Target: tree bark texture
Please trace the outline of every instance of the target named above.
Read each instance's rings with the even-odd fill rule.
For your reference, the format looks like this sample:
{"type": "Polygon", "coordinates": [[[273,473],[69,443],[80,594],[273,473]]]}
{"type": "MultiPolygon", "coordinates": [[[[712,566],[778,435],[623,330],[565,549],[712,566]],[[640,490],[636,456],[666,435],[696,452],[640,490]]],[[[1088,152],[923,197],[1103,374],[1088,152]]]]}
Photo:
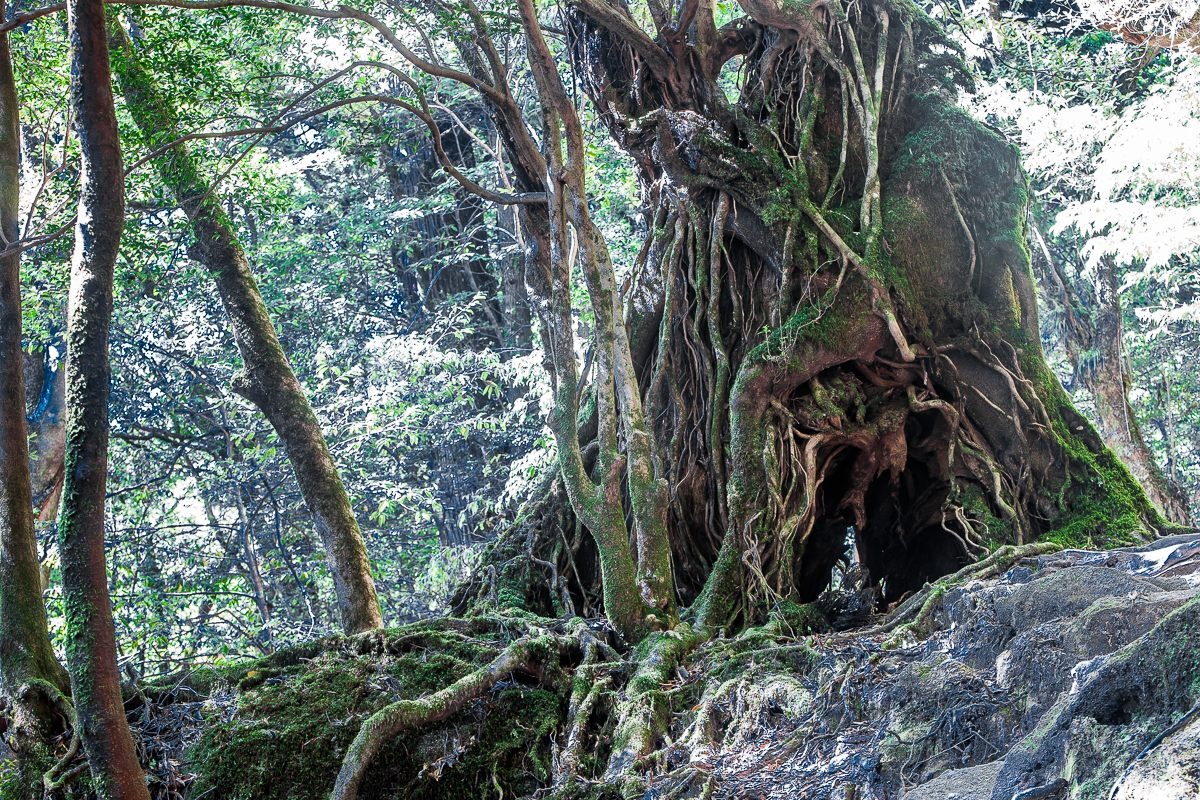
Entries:
{"type": "Polygon", "coordinates": [[[13,703],[16,733],[45,741],[60,723],[53,701],[58,693],[69,694],[68,679],[51,646],[42,596],[43,589],[36,541],[26,419],[19,252],[15,248],[19,233],[20,136],[18,102],[7,35],[0,33],[0,231],[5,254],[0,256],[0,691],[13,703]]]}
{"type": "Polygon", "coordinates": [[[67,417],[63,492],[59,525],[67,635],[67,665],[71,675],[77,732],[86,751],[96,792],[104,800],[148,800],[149,795],[124,713],[105,554],[105,501],[109,429],[108,405],[111,375],[108,340],[113,298],[113,277],[124,220],[124,172],[112,91],[104,7],[102,0],[72,0],[67,4],[71,59],[71,104],[80,146],[80,191],[68,306],[66,388],[67,417]]]}

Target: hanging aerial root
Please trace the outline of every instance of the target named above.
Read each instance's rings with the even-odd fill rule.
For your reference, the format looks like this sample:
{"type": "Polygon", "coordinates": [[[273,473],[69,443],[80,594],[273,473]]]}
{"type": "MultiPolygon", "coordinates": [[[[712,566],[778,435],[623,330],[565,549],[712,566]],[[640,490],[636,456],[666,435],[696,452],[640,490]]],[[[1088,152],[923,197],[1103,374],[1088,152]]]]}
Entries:
{"type": "Polygon", "coordinates": [[[896,646],[906,635],[920,636],[946,590],[973,580],[983,580],[997,576],[1024,559],[1048,554],[1061,549],[1058,544],[1051,542],[1037,542],[1026,545],[1007,545],[999,548],[987,557],[935,582],[912,596],[893,611],[885,622],[862,633],[891,633],[884,647],[896,646]]]}
{"type": "Polygon", "coordinates": [[[355,800],[366,771],[380,751],[399,734],[417,727],[445,720],[492,689],[497,683],[515,673],[536,673],[547,661],[550,654],[563,648],[571,640],[551,635],[524,637],[510,644],[489,664],[465,676],[446,688],[418,700],[400,700],[385,707],[365,720],[346,754],[331,796],[331,800],[355,800]]]}
{"type": "Polygon", "coordinates": [[[852,265],[867,283],[871,293],[873,311],[882,318],[903,362],[912,364],[916,359],[916,353],[906,337],[898,319],[887,289],[874,275],[862,258],[848,245],[811,202],[804,202],[802,206],[802,210],[837,250],[844,261],[852,265]]]}

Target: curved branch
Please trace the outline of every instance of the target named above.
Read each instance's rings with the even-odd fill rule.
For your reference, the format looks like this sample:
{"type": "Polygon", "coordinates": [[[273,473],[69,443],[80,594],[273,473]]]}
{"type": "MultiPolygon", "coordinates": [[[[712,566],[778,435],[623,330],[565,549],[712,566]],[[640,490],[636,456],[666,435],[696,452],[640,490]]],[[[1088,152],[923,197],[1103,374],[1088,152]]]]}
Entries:
{"type": "MultiPolygon", "coordinates": [[[[109,5],[159,6],[193,10],[210,10],[241,7],[279,11],[322,19],[350,19],[362,22],[373,28],[406,60],[416,68],[430,75],[455,81],[478,91],[491,99],[500,100],[504,94],[494,86],[470,74],[421,57],[401,41],[392,28],[374,15],[349,5],[341,4],[334,8],[322,8],[278,0],[107,0],[109,5]]],[[[33,20],[65,9],[66,3],[56,3],[18,15],[0,26],[0,34],[33,20]]]]}

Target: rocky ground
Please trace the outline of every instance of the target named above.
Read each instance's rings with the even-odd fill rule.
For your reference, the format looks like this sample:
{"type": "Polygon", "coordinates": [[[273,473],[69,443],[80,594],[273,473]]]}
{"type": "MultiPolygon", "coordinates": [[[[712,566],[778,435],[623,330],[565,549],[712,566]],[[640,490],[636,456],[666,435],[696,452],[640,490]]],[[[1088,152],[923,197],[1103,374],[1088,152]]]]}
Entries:
{"type": "Polygon", "coordinates": [[[679,765],[658,782],[664,794],[695,795],[697,786],[710,797],[853,800],[1003,800],[1045,798],[1169,800],[1200,797],[1200,651],[1196,647],[1200,616],[1200,538],[1184,535],[1141,547],[1107,552],[1062,551],[1025,560],[994,579],[969,581],[933,592],[920,630],[868,630],[778,642],[742,655],[745,673],[717,690],[710,685],[699,711],[680,715],[675,757],[679,765]],[[696,716],[706,713],[725,724],[698,736],[696,716]]]}

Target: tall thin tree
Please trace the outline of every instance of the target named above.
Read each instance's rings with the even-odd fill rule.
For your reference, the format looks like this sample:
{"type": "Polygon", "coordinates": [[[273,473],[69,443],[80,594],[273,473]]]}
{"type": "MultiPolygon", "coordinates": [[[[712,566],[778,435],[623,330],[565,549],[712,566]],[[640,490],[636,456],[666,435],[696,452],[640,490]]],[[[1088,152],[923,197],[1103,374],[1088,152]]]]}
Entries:
{"type": "Polygon", "coordinates": [[[66,673],[56,659],[49,638],[36,544],[29,463],[22,351],[22,315],[18,218],[20,165],[19,109],[7,34],[0,34],[0,234],[3,253],[0,257],[0,691],[11,701],[18,734],[45,740],[57,723],[54,708],[56,695],[69,691],[66,673]]]}
{"type": "Polygon", "coordinates": [[[59,526],[67,632],[67,661],[72,680],[77,730],[88,757],[96,793],[105,800],[148,800],[149,796],[124,713],[119,677],[112,609],[107,583],[104,538],[110,371],[108,338],[113,298],[113,276],[124,220],[124,184],[123,165],[113,98],[103,0],[69,0],[67,6],[71,56],[70,100],[80,145],[80,194],[68,303],[65,477],[59,526]]]}
{"type": "MultiPolygon", "coordinates": [[[[191,222],[196,244],[191,253],[213,276],[245,368],[234,378],[234,389],[261,409],[285,445],[296,479],[321,536],[335,587],[342,626],[350,634],[382,627],[382,620],[365,544],[347,493],[312,406],[285,353],[252,272],[248,258],[231,222],[202,174],[198,162],[184,144],[174,144],[156,163],[157,172],[191,222]]],[[[180,128],[176,112],[153,79],[138,62],[130,40],[115,19],[109,24],[116,73],[128,108],[147,143],[153,147],[179,138],[180,128]]]]}

